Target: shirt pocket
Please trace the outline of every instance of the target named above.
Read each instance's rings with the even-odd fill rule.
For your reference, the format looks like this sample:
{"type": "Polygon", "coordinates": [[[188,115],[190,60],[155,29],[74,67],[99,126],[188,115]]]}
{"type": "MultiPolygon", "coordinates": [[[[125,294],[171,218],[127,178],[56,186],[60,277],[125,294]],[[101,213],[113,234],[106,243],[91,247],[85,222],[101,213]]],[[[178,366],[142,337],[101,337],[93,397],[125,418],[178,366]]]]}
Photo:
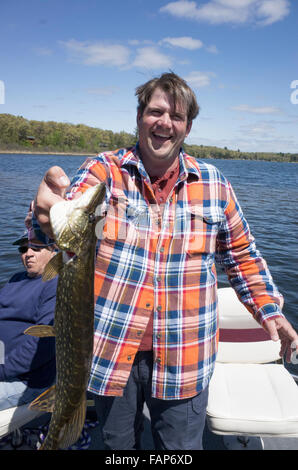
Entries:
{"type": "Polygon", "coordinates": [[[189,211],[189,219],[188,223],[189,229],[189,236],[186,245],[186,249],[189,256],[194,257],[197,255],[208,254],[214,254],[216,250],[217,238],[221,223],[224,221],[224,215],[220,208],[204,208],[196,206],[190,206],[189,211]]]}
{"type": "Polygon", "coordinates": [[[145,217],[146,208],[132,204],[127,198],[118,198],[112,196],[109,202],[109,205],[106,216],[103,231],[103,240],[109,244],[131,245],[138,246],[140,241],[141,236],[140,225],[142,224],[145,217]]]}

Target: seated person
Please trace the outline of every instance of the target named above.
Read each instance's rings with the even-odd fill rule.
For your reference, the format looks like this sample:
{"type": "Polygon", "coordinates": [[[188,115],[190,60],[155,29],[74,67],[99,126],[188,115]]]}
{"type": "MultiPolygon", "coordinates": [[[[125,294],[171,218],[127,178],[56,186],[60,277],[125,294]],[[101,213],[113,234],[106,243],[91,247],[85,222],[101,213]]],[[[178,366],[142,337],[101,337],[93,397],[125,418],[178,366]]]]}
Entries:
{"type": "Polygon", "coordinates": [[[31,402],[36,397],[54,383],[56,371],[55,354],[55,341],[53,337],[39,338],[24,334],[25,329],[36,324],[53,324],[56,298],[57,277],[44,283],[41,276],[46,265],[54,253],[53,244],[43,244],[37,239],[33,229],[29,228],[24,236],[14,242],[13,245],[17,245],[25,271],[16,273],[0,291],[0,410],[9,408],[31,402]]]}

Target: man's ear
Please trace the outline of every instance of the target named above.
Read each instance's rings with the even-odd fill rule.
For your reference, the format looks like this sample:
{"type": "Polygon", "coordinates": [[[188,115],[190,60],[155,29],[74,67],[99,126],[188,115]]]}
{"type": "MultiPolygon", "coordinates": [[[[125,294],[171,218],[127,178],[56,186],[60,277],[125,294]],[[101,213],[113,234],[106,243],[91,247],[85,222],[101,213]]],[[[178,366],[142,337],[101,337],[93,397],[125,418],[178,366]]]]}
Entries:
{"type": "Polygon", "coordinates": [[[189,134],[190,133],[192,126],[192,121],[190,121],[187,125],[185,139],[189,134]]]}
{"type": "Polygon", "coordinates": [[[141,118],[141,113],[139,109],[137,112],[137,114],[136,121],[138,125],[141,118]]]}

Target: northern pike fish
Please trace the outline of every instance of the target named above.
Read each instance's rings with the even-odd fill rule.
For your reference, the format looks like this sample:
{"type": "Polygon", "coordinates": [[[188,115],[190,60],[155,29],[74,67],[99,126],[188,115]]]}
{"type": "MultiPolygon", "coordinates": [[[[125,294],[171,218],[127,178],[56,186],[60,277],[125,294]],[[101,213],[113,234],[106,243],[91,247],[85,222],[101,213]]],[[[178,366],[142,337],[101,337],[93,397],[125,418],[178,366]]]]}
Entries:
{"type": "Polygon", "coordinates": [[[30,408],[52,413],[51,419],[47,436],[40,449],[46,450],[63,449],[67,448],[77,441],[84,425],[86,409],[86,391],[89,378],[93,351],[94,319],[94,264],[96,244],[96,224],[101,218],[97,209],[103,201],[105,194],[105,187],[103,183],[89,189],[77,199],[59,202],[52,207],[50,213],[50,220],[56,243],[61,251],[50,260],[44,271],[43,280],[48,280],[59,274],[57,289],[54,326],[42,325],[34,325],[24,332],[33,336],[55,336],[56,346],[56,363],[57,371],[56,384],[39,396],[30,404],[30,408]]]}

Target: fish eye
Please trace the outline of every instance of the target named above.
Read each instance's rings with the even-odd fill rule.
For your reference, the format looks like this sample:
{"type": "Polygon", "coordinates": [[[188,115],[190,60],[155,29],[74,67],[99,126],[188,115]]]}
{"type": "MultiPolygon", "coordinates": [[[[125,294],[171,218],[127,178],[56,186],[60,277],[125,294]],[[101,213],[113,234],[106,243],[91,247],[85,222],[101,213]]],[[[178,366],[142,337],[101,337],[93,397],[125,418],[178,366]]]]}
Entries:
{"type": "Polygon", "coordinates": [[[90,213],[88,216],[89,223],[91,223],[95,221],[95,214],[94,213],[90,213]]]}

